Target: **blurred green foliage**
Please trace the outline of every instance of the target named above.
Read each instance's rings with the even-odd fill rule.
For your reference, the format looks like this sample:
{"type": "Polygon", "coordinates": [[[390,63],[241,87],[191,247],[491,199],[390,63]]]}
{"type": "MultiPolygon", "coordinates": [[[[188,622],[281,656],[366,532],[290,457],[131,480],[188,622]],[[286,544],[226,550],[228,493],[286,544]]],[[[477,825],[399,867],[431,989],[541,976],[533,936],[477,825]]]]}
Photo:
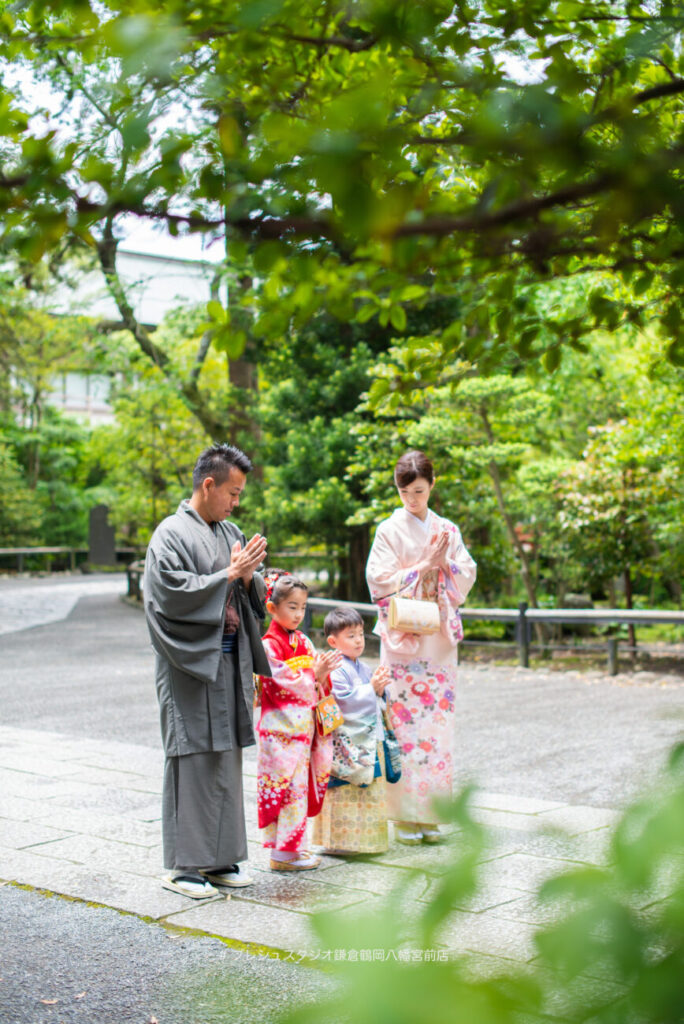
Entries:
{"type": "Polygon", "coordinates": [[[26,483],[24,475],[11,448],[4,440],[0,440],[0,546],[10,547],[41,543],[43,535],[42,530],[42,511],[34,495],[26,483]]]}
{"type": "MultiPolygon", "coordinates": [[[[636,591],[655,604],[681,601],[681,580],[684,575],[684,432],[681,415],[684,373],[665,359],[657,338],[647,333],[634,338],[620,332],[597,335],[589,352],[569,351],[555,374],[523,372],[514,364],[486,376],[469,363],[442,364],[435,358],[430,376],[414,368],[425,339],[397,341],[373,368],[373,381],[361,410],[372,413],[355,424],[356,452],[349,472],[359,478],[367,501],[355,512],[354,521],[378,521],[397,504],[390,478],[394,459],[409,446],[429,451],[438,477],[432,500],[435,509],[458,522],[479,563],[478,588],[486,602],[495,603],[502,596],[542,603],[549,598],[561,607],[568,591],[617,602],[612,582],[628,570],[636,591]]],[[[552,301],[557,288],[551,284],[547,301],[552,301]]]]}
{"type": "MultiPolygon", "coordinates": [[[[653,325],[672,363],[684,364],[684,321],[678,299],[682,286],[682,105],[684,74],[682,5],[671,0],[446,2],[442,0],[330,0],[243,0],[81,1],[29,0],[0,5],[0,158],[0,245],[31,262],[78,245],[95,251],[110,276],[121,219],[130,215],[165,225],[169,231],[225,236],[228,265],[251,276],[244,297],[256,313],[250,331],[234,324],[215,298],[207,312],[216,345],[237,359],[255,337],[275,338],[323,308],[340,320],[376,321],[402,334],[412,308],[443,297],[458,299],[462,316],[434,332],[440,361],[466,360],[489,372],[511,356],[556,370],[566,349],[582,350],[593,329],[653,325]],[[548,280],[585,279],[574,306],[540,309],[536,290],[548,280]]],[[[423,365],[428,372],[433,356],[426,350],[423,365]]]]}
{"type": "MultiPolygon", "coordinates": [[[[87,533],[87,510],[93,503],[108,503],[121,544],[145,545],[156,524],[189,492],[195,455],[212,437],[187,403],[178,381],[193,378],[211,416],[234,423],[229,439],[244,445],[257,466],[236,519],[246,532],[267,531],[273,558],[278,551],[313,552],[328,571],[328,594],[367,601],[364,567],[374,524],[397,507],[390,467],[405,448],[420,445],[433,456],[438,478],[432,505],[458,523],[479,564],[477,604],[510,604],[533,595],[536,603],[562,605],[568,592],[620,603],[613,582],[629,568],[635,599],[655,606],[680,601],[684,564],[684,429],[681,398],[684,371],[666,361],[656,335],[597,335],[589,352],[570,351],[554,375],[510,365],[486,376],[469,362],[441,362],[433,336],[436,327],[460,315],[456,304],[445,301],[409,311],[404,338],[374,321],[344,323],[322,312],[277,339],[252,339],[253,384],[236,383],[235,368],[250,368],[211,346],[197,363],[205,328],[202,310],[176,310],[153,334],[165,366],[150,361],[126,331],[99,334],[97,323],[49,316],[49,290],[18,291],[6,284],[0,291],[0,356],[7,371],[0,389],[1,433],[38,512],[30,533],[35,543],[84,544],[87,533]],[[52,407],[50,392],[59,373],[90,372],[110,382],[114,421],[93,428],[63,416],[52,407]],[[430,352],[430,372],[417,368],[430,352]],[[520,571],[524,544],[527,579],[520,571]]],[[[28,529],[8,513],[3,533],[24,537],[28,529]]],[[[557,286],[548,285],[547,304],[557,300],[557,286]]]]}
{"type": "MultiPolygon", "coordinates": [[[[609,1024],[680,1024],[684,1010],[684,748],[673,750],[663,783],[627,809],[613,832],[605,868],[582,864],[542,884],[538,897],[550,921],[535,933],[536,956],[529,963],[495,960],[485,969],[482,957],[449,952],[449,940],[444,931],[455,906],[463,907],[478,888],[477,873],[486,837],[469,812],[467,790],[446,813],[458,829],[433,895],[414,920],[403,906],[406,884],[384,903],[358,915],[330,913],[317,917],[316,929],[320,950],[356,951],[356,957],[332,958],[326,969],[340,985],[329,1001],[293,1010],[282,1017],[284,1024],[296,1024],[324,1020],[362,1024],[411,1024],[428,1020],[435,1024],[540,1024],[546,1022],[609,1024]],[[358,956],[360,948],[381,956],[358,956]]],[[[467,923],[461,920],[458,946],[468,948],[467,923]]]]}

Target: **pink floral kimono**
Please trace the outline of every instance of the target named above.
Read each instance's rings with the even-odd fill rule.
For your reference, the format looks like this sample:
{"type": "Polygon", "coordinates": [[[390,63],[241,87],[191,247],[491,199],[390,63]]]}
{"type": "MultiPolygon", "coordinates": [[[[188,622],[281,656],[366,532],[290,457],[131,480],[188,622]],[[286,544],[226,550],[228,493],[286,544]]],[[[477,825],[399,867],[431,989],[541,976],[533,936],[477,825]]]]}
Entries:
{"type": "Polygon", "coordinates": [[[285,851],[298,851],[305,845],[307,816],[316,816],[320,811],[328,783],[332,756],[332,736],[321,737],[315,729],[314,710],[318,697],[313,668],[314,648],[308,637],[298,630],[289,632],[273,620],[262,641],[272,670],[272,677],[261,677],[261,714],[258,726],[257,781],[258,824],[264,831],[264,847],[285,851]]]}
{"type": "Polygon", "coordinates": [[[367,563],[367,579],[372,599],[378,607],[378,621],[374,630],[381,637],[381,661],[390,668],[392,680],[387,692],[390,714],[402,755],[402,777],[396,785],[388,788],[389,815],[396,820],[433,824],[437,818],[430,806],[434,796],[451,796],[453,778],[454,704],[457,675],[457,644],[463,635],[458,607],[463,603],[475,580],[476,565],[464,545],[459,530],[454,524],[429,510],[425,522],[401,508],[379,524],[367,563]],[[395,594],[401,597],[429,600],[438,602],[441,624],[440,632],[430,635],[404,633],[388,627],[389,598],[395,594]],[[421,576],[414,567],[422,561],[429,543],[444,529],[450,536],[445,569],[433,569],[421,576]]]}

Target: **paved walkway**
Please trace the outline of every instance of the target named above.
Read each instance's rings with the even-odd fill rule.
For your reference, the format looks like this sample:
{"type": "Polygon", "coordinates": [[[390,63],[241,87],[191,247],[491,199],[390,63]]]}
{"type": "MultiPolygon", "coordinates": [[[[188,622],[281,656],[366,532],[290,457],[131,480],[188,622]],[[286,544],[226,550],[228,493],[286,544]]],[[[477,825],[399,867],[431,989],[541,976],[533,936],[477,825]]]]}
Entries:
{"type": "MultiPolygon", "coordinates": [[[[94,718],[91,733],[83,737],[64,729],[30,728],[22,717],[19,684],[31,693],[31,680],[21,682],[22,643],[29,646],[33,678],[52,675],[50,660],[64,667],[55,649],[61,629],[72,661],[76,656],[72,646],[91,637],[93,616],[100,607],[102,624],[113,623],[111,636],[102,635],[103,644],[112,643],[118,629],[130,628],[141,639],[141,615],[110,598],[113,580],[89,583],[100,601],[81,602],[64,624],[18,633],[6,639],[4,677],[11,715],[0,728],[0,880],[42,889],[78,900],[97,903],[173,927],[225,938],[240,948],[297,959],[315,948],[311,916],[325,907],[353,915],[355,908],[382,907],[383,896],[411,874],[405,900],[407,922],[419,914],[446,869],[451,847],[460,841],[455,831],[441,847],[406,848],[392,841],[387,854],[347,861],[326,856],[319,870],[301,876],[270,873],[256,826],[255,751],[246,751],[245,780],[250,863],[256,884],[231,895],[197,903],[161,889],[160,797],[163,757],[156,741],[131,743],[102,735],[94,718]]],[[[527,960],[534,956],[532,934],[549,912],[534,896],[541,880],[579,863],[599,864],[605,855],[611,825],[623,800],[604,800],[585,781],[556,784],[531,797],[529,775],[524,796],[516,795],[516,776],[512,771],[502,792],[478,791],[474,799],[474,817],[490,827],[491,847],[482,859],[483,889],[469,905],[455,906],[439,937],[438,954],[468,950],[488,958],[527,960]],[[566,794],[587,791],[593,800],[580,803],[566,794]]],[[[662,724],[662,756],[681,728],[684,689],[663,679],[658,686],[647,683],[634,707],[655,706],[655,722],[662,724]]],[[[638,735],[638,720],[601,736],[612,735],[614,741],[602,752],[606,759],[623,757],[630,724],[638,735]]],[[[100,687],[103,704],[112,699],[108,681],[89,662],[81,667],[90,687],[100,687]]],[[[516,702],[535,674],[509,672],[500,683],[511,688],[516,702]]],[[[464,686],[483,689],[493,673],[476,667],[464,673],[464,686]]],[[[38,586],[52,623],[59,593],[38,586]]],[[[545,763],[536,764],[534,723],[530,723],[529,759],[542,774],[545,763]]],[[[0,583],[0,608],[20,590],[0,583]]],[[[491,724],[485,719],[479,726],[492,747],[491,724]]],[[[142,654],[141,678],[152,667],[148,653],[142,654]]],[[[606,688],[604,700],[622,700],[620,693],[606,688]]],[[[547,761],[547,773],[558,772],[557,762],[547,761]]],[[[129,640],[120,657],[133,657],[129,640]]],[[[493,713],[484,701],[477,714],[493,713]]],[[[511,745],[518,730],[512,722],[511,745]]],[[[495,752],[505,762],[507,751],[495,752]]],[[[588,688],[577,688],[580,699],[588,688]]]]}
{"type": "Polygon", "coordinates": [[[81,598],[102,595],[120,594],[122,587],[121,578],[118,574],[110,578],[91,580],[82,577],[52,584],[49,579],[30,581],[0,581],[0,606],[2,610],[0,621],[0,635],[11,633],[66,619],[81,598]]]}
{"type": "MultiPolygon", "coordinates": [[[[199,904],[160,888],[161,855],[159,808],[163,755],[146,747],[96,740],[77,740],[54,733],[0,726],[0,877],[27,885],[251,945],[298,954],[313,949],[310,915],[320,910],[380,905],[384,894],[406,876],[407,868],[415,871],[407,904],[407,916],[418,911],[445,869],[451,843],[459,842],[455,833],[444,847],[407,848],[393,842],[387,854],[356,861],[325,857],[321,869],[301,876],[271,874],[256,825],[256,784],[254,751],[246,763],[245,778],[250,864],[256,884],[233,893],[229,902],[219,897],[199,904]]],[[[532,957],[531,933],[544,914],[533,895],[541,879],[568,868],[570,860],[598,863],[605,848],[610,825],[617,813],[611,810],[482,792],[474,798],[476,819],[494,827],[495,844],[483,863],[484,889],[473,905],[456,908],[441,947],[525,959],[532,957]],[[568,831],[567,844],[559,830],[568,831]]]]}

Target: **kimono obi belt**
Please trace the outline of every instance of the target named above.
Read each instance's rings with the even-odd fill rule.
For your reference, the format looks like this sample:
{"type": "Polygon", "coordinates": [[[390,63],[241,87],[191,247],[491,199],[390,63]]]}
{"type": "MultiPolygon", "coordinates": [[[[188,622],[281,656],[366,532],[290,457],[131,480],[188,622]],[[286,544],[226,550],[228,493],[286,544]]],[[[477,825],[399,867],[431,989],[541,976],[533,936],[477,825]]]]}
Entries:
{"type": "Polygon", "coordinates": [[[314,660],[311,655],[302,655],[300,656],[285,660],[285,663],[292,672],[296,672],[303,669],[313,669],[314,660]]]}
{"type": "Polygon", "coordinates": [[[223,633],[221,648],[224,653],[230,653],[236,648],[237,632],[231,633],[223,633]]]}

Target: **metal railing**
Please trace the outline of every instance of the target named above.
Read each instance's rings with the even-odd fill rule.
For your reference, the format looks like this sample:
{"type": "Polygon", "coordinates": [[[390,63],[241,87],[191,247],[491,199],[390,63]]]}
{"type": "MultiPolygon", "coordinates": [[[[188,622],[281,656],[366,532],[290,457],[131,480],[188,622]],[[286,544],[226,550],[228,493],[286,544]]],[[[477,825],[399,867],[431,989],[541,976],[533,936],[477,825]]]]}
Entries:
{"type": "MultiPolygon", "coordinates": [[[[466,620],[507,623],[514,624],[519,663],[523,667],[529,667],[532,626],[536,623],[560,625],[581,625],[602,626],[672,624],[684,627],[684,611],[660,609],[557,609],[531,608],[523,601],[517,608],[487,608],[465,607],[459,610],[462,618],[466,620]]],[[[365,618],[376,618],[378,608],[372,603],[344,601],[313,596],[308,599],[305,619],[302,625],[305,632],[310,631],[313,611],[326,612],[336,607],[353,607],[365,618]]],[[[607,636],[602,643],[591,644],[594,649],[605,651],[608,673],[615,676],[618,672],[619,637],[607,636]]],[[[128,584],[128,595],[138,601],[141,597],[141,581],[144,563],[140,561],[131,563],[127,568],[128,584]]],[[[492,643],[494,641],[472,641],[478,644],[492,643]]],[[[568,644],[558,646],[567,651],[568,644]]],[[[549,643],[543,646],[547,649],[553,644],[549,643]]],[[[582,650],[574,646],[573,651],[582,650]]],[[[585,643],[584,650],[590,647],[585,643]]]]}
{"type": "MultiPolygon", "coordinates": [[[[462,619],[494,622],[511,623],[515,625],[515,643],[518,649],[519,664],[523,667],[529,667],[531,640],[531,630],[534,623],[566,625],[631,625],[675,624],[684,627],[684,611],[676,610],[603,609],[549,609],[531,608],[523,601],[517,609],[499,608],[460,608],[462,619]]],[[[305,628],[310,627],[310,614],[312,610],[326,611],[339,606],[354,607],[364,617],[375,617],[377,613],[376,605],[368,603],[340,601],[311,597],[307,603],[308,624],[305,628]]],[[[615,676],[618,671],[619,637],[608,636],[602,645],[593,645],[597,649],[603,649],[606,653],[608,673],[615,676]]],[[[544,643],[545,650],[552,645],[544,643]]]]}
{"type": "MultiPolygon", "coordinates": [[[[85,547],[53,546],[28,546],[24,547],[0,547],[0,558],[7,557],[16,557],[17,571],[23,573],[26,557],[43,556],[45,570],[50,571],[54,556],[68,556],[69,565],[71,570],[75,570],[76,566],[77,555],[89,554],[89,548],[85,547]]],[[[116,555],[132,555],[138,553],[136,548],[115,548],[116,555]]]]}

